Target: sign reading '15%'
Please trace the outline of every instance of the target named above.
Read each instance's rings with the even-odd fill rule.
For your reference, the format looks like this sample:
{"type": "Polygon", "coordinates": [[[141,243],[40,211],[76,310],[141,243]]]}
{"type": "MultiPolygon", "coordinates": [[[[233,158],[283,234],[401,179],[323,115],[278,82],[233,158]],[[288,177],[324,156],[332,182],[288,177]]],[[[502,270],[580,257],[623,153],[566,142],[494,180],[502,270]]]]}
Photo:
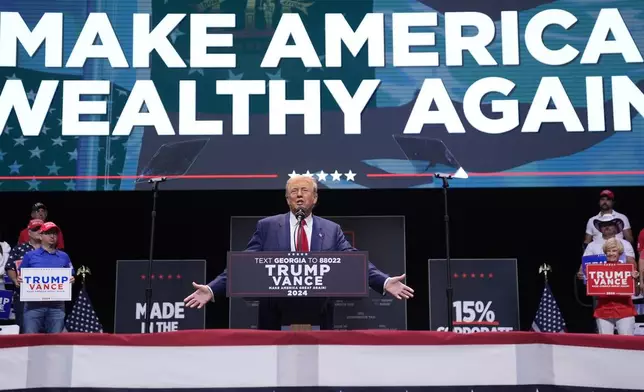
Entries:
{"type": "Polygon", "coordinates": [[[320,252],[304,253],[282,252],[228,252],[227,287],[229,297],[364,297],[368,296],[367,274],[368,256],[367,252],[320,252]]]}

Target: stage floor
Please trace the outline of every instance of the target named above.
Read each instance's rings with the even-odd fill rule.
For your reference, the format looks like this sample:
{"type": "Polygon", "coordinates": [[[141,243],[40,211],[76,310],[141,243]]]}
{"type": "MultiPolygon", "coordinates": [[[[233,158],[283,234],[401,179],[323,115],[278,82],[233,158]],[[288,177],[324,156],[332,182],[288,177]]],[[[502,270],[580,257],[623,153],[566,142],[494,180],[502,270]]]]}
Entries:
{"type": "Polygon", "coordinates": [[[107,389],[111,391],[141,389],[149,392],[173,389],[191,390],[314,391],[560,391],[644,390],[644,383],[641,376],[644,362],[644,339],[638,337],[605,336],[576,334],[548,334],[523,332],[462,334],[435,332],[352,331],[348,332],[270,332],[247,330],[208,330],[163,333],[147,335],[77,334],[0,336],[0,390],[15,390],[53,388],[63,391],[107,389]]]}

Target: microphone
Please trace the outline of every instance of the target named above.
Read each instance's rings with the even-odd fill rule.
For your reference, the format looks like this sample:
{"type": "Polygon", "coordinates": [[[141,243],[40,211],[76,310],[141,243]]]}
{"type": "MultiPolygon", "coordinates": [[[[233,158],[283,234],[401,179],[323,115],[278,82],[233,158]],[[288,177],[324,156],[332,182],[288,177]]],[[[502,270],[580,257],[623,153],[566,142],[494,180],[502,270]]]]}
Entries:
{"type": "Polygon", "coordinates": [[[298,223],[301,223],[302,220],[304,220],[306,214],[305,213],[304,209],[302,207],[298,207],[294,214],[296,218],[298,223]]]}

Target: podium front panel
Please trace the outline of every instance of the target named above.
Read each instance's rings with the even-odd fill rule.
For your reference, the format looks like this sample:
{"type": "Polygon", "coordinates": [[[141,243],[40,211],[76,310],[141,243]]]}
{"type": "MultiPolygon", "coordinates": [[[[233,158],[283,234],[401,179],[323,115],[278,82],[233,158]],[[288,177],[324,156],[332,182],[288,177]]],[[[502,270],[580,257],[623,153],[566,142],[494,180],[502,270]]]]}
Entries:
{"type": "MultiPolygon", "coordinates": [[[[451,266],[453,297],[452,311],[454,323],[454,332],[460,333],[520,331],[519,314],[517,264],[517,259],[451,259],[451,266]]],[[[428,267],[429,277],[429,302],[430,330],[437,331],[445,331],[447,326],[447,301],[446,290],[447,286],[446,265],[446,259],[430,259],[428,267]]]]}
{"type": "MultiPolygon", "coordinates": [[[[405,223],[404,216],[361,216],[330,217],[324,216],[341,226],[348,241],[359,250],[369,252],[370,261],[380,270],[393,276],[405,273],[406,264],[405,247],[405,223]]],[[[407,330],[406,301],[399,301],[388,295],[384,296],[369,289],[369,297],[365,298],[334,299],[334,329],[341,330],[376,329],[407,330]]],[[[257,329],[258,301],[239,298],[229,298],[230,304],[229,328],[234,329],[257,329]]],[[[262,216],[248,217],[231,217],[231,251],[243,251],[256,228],[257,222],[262,216]]]]}

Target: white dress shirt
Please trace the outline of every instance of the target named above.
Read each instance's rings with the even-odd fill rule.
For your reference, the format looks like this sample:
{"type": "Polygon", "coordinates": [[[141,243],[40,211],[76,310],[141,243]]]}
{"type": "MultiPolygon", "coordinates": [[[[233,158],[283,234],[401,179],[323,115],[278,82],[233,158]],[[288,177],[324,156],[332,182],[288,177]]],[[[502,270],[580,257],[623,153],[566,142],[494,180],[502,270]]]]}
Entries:
{"type": "MultiPolygon", "coordinates": [[[[296,251],[296,239],[298,234],[296,229],[297,225],[297,219],[291,211],[290,216],[290,247],[292,252],[296,251]]],[[[309,251],[311,248],[311,241],[312,237],[311,236],[313,231],[312,229],[313,223],[312,216],[311,214],[303,220],[307,223],[303,227],[305,231],[307,238],[309,251]]]]}

